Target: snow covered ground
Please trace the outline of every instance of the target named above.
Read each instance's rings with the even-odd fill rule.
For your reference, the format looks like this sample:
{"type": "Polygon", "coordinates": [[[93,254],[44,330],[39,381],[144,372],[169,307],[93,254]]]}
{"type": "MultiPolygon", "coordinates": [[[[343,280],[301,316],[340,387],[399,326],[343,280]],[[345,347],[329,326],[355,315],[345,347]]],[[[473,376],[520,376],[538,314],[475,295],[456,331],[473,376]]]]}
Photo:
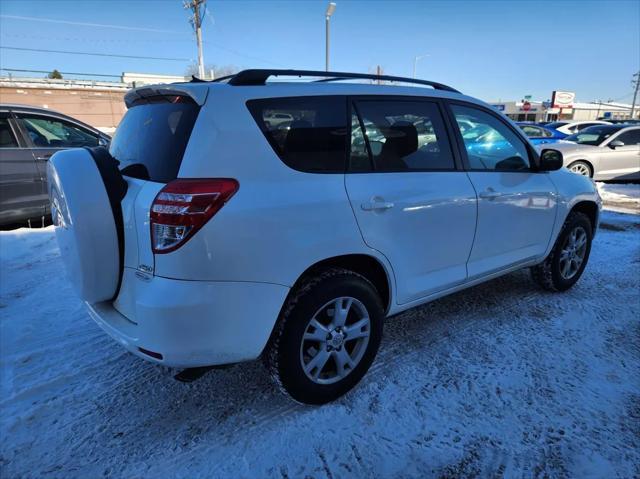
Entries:
{"type": "Polygon", "coordinates": [[[580,283],[567,294],[549,294],[536,288],[524,270],[411,311],[388,321],[379,357],[359,387],[337,402],[320,408],[299,406],[287,400],[273,388],[259,361],[212,372],[196,383],[186,385],[172,380],[173,370],[149,364],[125,352],[93,323],[66,283],[52,229],[0,232],[0,359],[1,363],[0,476],[4,478],[184,477],[316,477],[526,477],[627,478],[640,476],[640,217],[604,212],[604,226],[596,237],[589,265],[580,283]]]}
{"type": "Polygon", "coordinates": [[[606,208],[611,210],[636,214],[640,214],[640,184],[624,183],[626,184],[616,183],[609,183],[597,182],[596,184],[600,195],[606,208]]]}

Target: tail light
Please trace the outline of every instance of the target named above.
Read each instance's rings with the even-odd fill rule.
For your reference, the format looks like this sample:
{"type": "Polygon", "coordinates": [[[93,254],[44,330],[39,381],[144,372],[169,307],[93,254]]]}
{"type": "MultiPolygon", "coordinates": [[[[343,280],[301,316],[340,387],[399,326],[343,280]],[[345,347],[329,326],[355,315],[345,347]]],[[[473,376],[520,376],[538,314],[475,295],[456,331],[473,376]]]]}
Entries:
{"type": "Polygon", "coordinates": [[[233,179],[178,179],[167,184],[157,195],[152,204],[150,214],[152,247],[154,253],[159,254],[171,252],[182,246],[235,194],[239,187],[239,183],[233,179]]]}

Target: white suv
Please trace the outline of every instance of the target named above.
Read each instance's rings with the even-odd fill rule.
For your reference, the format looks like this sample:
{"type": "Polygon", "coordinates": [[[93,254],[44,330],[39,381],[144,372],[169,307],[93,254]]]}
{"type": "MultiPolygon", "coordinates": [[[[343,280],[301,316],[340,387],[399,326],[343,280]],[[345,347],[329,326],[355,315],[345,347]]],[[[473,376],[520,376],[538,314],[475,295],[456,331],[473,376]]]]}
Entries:
{"type": "Polygon", "coordinates": [[[50,194],[57,237],[71,280],[96,322],[128,350],[149,361],[181,368],[199,368],[264,358],[276,382],[297,401],[318,404],[330,401],[350,390],[368,370],[380,345],[384,318],[523,267],[531,267],[534,279],[549,290],[564,291],[579,279],[587,262],[602,203],[591,180],[562,169],[562,154],[550,149],[538,154],[518,127],[486,104],[435,82],[382,76],[285,70],[247,70],[220,81],[147,86],[130,91],[124,100],[129,108],[108,148],[78,149],[56,153],[49,164],[50,194]],[[267,81],[271,76],[326,76],[322,82],[267,81]],[[293,118],[287,129],[267,124],[277,113],[293,118]],[[363,78],[396,83],[381,85],[343,81],[363,78]],[[429,132],[421,141],[416,125],[429,132]]]}

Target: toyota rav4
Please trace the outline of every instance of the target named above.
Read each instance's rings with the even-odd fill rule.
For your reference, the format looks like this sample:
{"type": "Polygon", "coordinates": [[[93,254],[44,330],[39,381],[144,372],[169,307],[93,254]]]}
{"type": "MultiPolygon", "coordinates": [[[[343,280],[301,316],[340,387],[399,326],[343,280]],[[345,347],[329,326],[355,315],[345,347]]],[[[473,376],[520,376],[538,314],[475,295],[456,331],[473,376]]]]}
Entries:
{"type": "Polygon", "coordinates": [[[225,79],[143,87],[129,91],[125,98],[128,109],[109,146],[57,152],[49,163],[49,191],[56,234],[71,282],[96,322],[125,348],[148,361],[189,370],[264,358],[276,383],[298,402],[320,404],[336,399],[356,385],[371,365],[380,346],[384,318],[523,267],[531,268],[533,279],[548,290],[565,291],[584,273],[602,204],[592,181],[562,168],[562,154],[554,150],[536,151],[516,125],[486,104],[439,83],[398,77],[288,70],[246,70],[225,79]],[[285,82],[286,76],[323,77],[322,81],[285,82]],[[287,118],[287,124],[271,121],[275,118],[287,118]]]}

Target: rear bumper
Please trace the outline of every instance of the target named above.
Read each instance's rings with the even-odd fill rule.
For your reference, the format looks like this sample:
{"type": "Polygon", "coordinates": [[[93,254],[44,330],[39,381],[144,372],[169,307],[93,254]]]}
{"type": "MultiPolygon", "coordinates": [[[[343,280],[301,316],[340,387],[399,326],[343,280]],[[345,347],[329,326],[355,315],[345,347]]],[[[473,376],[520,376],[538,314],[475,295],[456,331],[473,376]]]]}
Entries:
{"type": "Polygon", "coordinates": [[[191,367],[226,364],[255,359],[259,356],[267,342],[289,289],[284,286],[265,283],[185,281],[154,277],[147,281],[138,281],[135,287],[135,299],[129,303],[131,313],[129,318],[117,310],[112,302],[87,303],[90,315],[100,327],[128,350],[147,360],[172,367],[191,367]],[[156,353],[162,357],[154,357],[147,352],[156,353]]]}

